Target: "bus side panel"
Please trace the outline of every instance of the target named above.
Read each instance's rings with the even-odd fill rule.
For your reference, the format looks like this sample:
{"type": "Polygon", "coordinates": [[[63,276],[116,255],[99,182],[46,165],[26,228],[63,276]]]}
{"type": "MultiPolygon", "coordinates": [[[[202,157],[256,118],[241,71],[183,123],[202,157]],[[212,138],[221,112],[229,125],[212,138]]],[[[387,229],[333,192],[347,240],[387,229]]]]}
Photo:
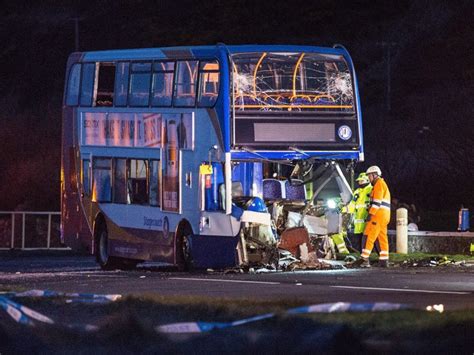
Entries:
{"type": "Polygon", "coordinates": [[[109,255],[139,260],[150,260],[164,262],[174,263],[174,232],[181,218],[180,214],[172,213],[164,213],[155,207],[135,205],[104,203],[99,204],[94,203],[95,208],[104,216],[106,221],[109,241],[109,255]]]}
{"type": "MultiPolygon", "coordinates": [[[[151,260],[168,263],[174,263],[174,245],[168,245],[158,244],[157,239],[163,239],[163,232],[159,231],[120,227],[108,220],[107,225],[110,232],[109,247],[110,255],[120,257],[138,260],[149,261],[151,260]]],[[[174,233],[170,233],[168,237],[170,240],[174,240],[174,233]]]]}
{"type": "Polygon", "coordinates": [[[226,236],[193,235],[191,239],[191,243],[193,262],[193,266],[197,268],[220,268],[237,266],[237,246],[239,238],[226,236]]]}

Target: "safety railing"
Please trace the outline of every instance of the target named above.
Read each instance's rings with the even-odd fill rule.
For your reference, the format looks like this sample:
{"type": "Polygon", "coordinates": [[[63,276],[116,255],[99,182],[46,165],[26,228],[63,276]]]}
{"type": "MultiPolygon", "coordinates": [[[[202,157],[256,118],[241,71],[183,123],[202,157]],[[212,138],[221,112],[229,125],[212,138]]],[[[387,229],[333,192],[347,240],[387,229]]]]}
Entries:
{"type": "Polygon", "coordinates": [[[60,236],[60,212],[15,211],[0,211],[0,250],[9,250],[13,249],[30,250],[68,250],[68,248],[61,243],[60,236]]]}

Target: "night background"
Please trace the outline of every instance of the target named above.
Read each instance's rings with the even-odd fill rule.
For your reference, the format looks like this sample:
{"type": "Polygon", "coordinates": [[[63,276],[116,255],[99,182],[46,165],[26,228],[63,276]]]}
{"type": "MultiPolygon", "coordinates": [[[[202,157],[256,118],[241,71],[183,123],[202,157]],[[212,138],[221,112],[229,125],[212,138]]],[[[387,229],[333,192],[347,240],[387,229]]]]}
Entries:
{"type": "Polygon", "coordinates": [[[242,1],[235,0],[197,1],[115,1],[74,1],[8,2],[3,4],[0,19],[0,57],[1,69],[0,92],[0,210],[59,210],[61,126],[61,107],[67,57],[77,46],[80,51],[186,45],[239,44],[297,44],[327,46],[340,43],[348,49],[354,61],[361,93],[366,160],[355,168],[358,173],[374,163],[380,166],[394,198],[415,206],[421,218],[420,228],[454,230],[457,226],[457,212],[461,206],[474,209],[474,126],[472,122],[474,110],[474,1],[431,1],[427,0],[397,1],[242,1]]]}

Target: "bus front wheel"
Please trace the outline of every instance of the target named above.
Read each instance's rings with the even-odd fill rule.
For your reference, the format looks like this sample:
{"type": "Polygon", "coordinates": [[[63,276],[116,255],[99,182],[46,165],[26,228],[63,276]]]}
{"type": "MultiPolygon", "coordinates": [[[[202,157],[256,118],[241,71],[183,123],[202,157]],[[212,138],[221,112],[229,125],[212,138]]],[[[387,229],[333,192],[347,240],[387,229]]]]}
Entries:
{"type": "Polygon", "coordinates": [[[177,247],[177,266],[179,271],[191,271],[193,268],[193,260],[192,256],[191,249],[190,235],[180,235],[178,239],[177,247]]]}

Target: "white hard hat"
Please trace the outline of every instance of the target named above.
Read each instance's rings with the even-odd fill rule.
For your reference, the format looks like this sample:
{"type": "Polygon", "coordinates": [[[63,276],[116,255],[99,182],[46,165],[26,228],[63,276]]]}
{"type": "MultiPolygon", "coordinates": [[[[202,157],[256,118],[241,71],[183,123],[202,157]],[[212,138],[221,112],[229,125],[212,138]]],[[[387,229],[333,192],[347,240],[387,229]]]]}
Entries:
{"type": "Polygon", "coordinates": [[[367,169],[366,174],[374,173],[378,175],[379,176],[383,175],[382,174],[381,169],[377,166],[371,166],[367,169]]]}

